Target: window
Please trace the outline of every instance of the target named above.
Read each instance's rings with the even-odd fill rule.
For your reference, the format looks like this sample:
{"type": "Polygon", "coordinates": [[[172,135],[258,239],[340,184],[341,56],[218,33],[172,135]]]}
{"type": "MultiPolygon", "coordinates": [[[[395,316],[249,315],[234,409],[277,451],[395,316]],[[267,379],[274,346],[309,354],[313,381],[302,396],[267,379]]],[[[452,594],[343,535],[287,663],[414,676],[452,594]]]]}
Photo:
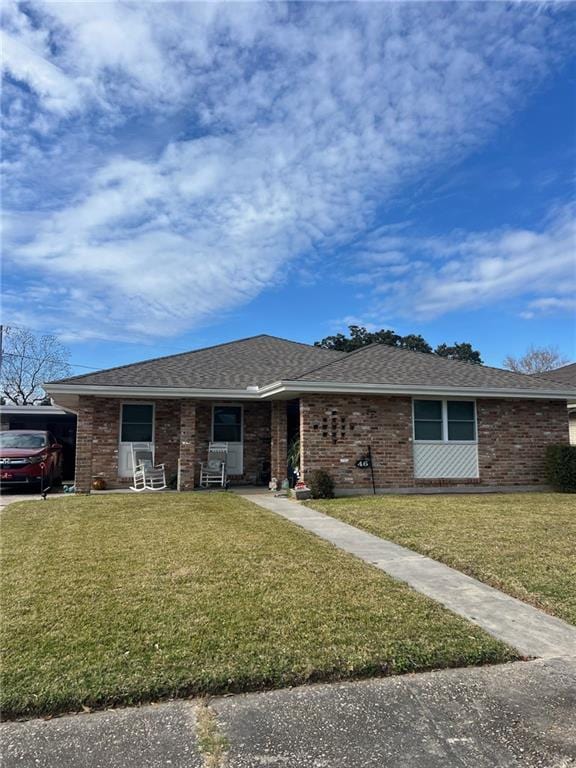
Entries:
{"type": "Polygon", "coordinates": [[[234,442],[238,443],[242,442],[242,410],[241,406],[215,406],[213,420],[213,440],[216,442],[234,442]]]}
{"type": "Polygon", "coordinates": [[[475,441],[475,413],[474,402],[470,401],[447,401],[447,414],[448,436],[448,441],[475,441]]]}
{"type": "Polygon", "coordinates": [[[125,443],[136,442],[153,442],[153,428],[154,408],[152,404],[123,404],[122,409],[121,442],[125,443]]]}
{"type": "Polygon", "coordinates": [[[414,439],[418,441],[457,442],[474,442],[476,438],[475,413],[475,401],[443,400],[414,400],[414,439]]]}
{"type": "Polygon", "coordinates": [[[414,431],[416,440],[442,440],[443,422],[442,408],[443,404],[441,400],[414,400],[414,431]]]}

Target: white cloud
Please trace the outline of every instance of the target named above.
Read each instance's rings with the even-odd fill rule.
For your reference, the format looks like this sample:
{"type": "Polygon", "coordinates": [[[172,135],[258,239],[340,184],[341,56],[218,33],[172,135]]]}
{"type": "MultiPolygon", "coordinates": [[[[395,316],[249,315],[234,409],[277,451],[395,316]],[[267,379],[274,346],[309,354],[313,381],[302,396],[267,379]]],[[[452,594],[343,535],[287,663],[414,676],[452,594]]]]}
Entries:
{"type": "MultiPolygon", "coordinates": [[[[422,4],[199,4],[49,3],[27,6],[29,16],[10,5],[7,28],[12,76],[27,83],[33,94],[12,92],[10,132],[18,152],[6,159],[18,208],[11,213],[10,264],[58,289],[68,328],[87,334],[171,335],[243,304],[278,279],[286,262],[311,253],[328,254],[354,240],[373,222],[376,207],[403,184],[443,162],[452,162],[487,138],[562,49],[561,22],[527,7],[422,4]],[[30,175],[34,173],[39,205],[30,200],[30,175]],[[34,100],[36,127],[30,127],[30,99],[34,100]],[[35,210],[34,228],[25,227],[35,210]]],[[[523,252],[548,247],[540,235],[508,232],[495,254],[485,255],[494,243],[470,240],[463,250],[445,243],[428,244],[442,262],[442,280],[422,269],[423,311],[434,314],[446,303],[445,285],[461,288],[462,302],[480,286],[491,296],[495,286],[512,282],[506,272],[512,263],[521,272],[523,252]]],[[[406,237],[401,225],[382,230],[356,254],[401,286],[407,270],[406,237]]]]}
{"type": "Polygon", "coordinates": [[[568,205],[552,211],[547,220],[530,230],[501,230],[475,233],[455,232],[444,238],[429,238],[407,234],[395,240],[396,246],[410,265],[410,273],[402,274],[395,265],[371,268],[369,260],[362,259],[363,268],[358,271],[355,280],[374,283],[372,313],[385,313],[430,319],[455,311],[522,301],[526,307],[520,312],[525,319],[547,313],[573,311],[576,292],[576,218],[574,205],[568,205]],[[383,289],[388,295],[385,301],[377,297],[383,289]]]}

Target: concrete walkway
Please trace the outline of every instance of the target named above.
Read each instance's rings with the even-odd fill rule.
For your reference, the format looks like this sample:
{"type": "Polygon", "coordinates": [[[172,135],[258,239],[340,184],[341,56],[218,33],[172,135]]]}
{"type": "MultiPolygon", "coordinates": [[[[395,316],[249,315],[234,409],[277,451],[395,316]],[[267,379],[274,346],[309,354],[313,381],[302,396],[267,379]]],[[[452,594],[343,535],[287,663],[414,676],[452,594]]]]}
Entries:
{"type": "Polygon", "coordinates": [[[441,603],[449,609],[480,626],[492,635],[529,657],[543,657],[576,656],[576,628],[562,621],[480,582],[450,567],[391,542],[368,533],[286,498],[240,493],[244,498],[295,523],[396,578],[407,583],[416,590],[441,603]]]}
{"type": "Polygon", "coordinates": [[[192,700],[25,722],[6,723],[0,727],[3,768],[202,768],[262,768],[266,766],[288,768],[573,768],[576,764],[576,661],[564,658],[500,665],[493,667],[458,669],[346,683],[305,686],[293,689],[211,699],[210,706],[217,716],[220,731],[229,741],[228,760],[212,762],[198,750],[197,702],[192,700]]]}

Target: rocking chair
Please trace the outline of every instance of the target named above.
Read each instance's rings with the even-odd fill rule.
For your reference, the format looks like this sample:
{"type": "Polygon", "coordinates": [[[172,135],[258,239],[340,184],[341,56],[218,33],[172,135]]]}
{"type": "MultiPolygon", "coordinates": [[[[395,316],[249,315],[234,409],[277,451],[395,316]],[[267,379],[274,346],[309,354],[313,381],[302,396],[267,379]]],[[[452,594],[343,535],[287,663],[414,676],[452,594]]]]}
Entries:
{"type": "Polygon", "coordinates": [[[156,491],[165,489],[167,487],[165,475],[165,468],[164,464],[154,465],[154,452],[151,444],[145,445],[132,443],[131,448],[133,468],[133,473],[134,485],[130,488],[137,492],[148,490],[156,491]]]}
{"type": "Polygon", "coordinates": [[[228,487],[227,472],[228,443],[221,443],[211,442],[209,444],[207,461],[200,464],[200,487],[207,488],[211,485],[215,485],[224,488],[228,487]]]}

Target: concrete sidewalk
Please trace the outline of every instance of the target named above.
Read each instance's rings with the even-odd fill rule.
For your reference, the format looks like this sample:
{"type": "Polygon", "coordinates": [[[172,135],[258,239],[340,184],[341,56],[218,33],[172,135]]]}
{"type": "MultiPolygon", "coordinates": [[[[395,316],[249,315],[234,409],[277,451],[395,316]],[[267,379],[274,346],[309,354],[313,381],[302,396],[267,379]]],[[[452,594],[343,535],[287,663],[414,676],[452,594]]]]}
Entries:
{"type": "MultiPolygon", "coordinates": [[[[229,740],[228,761],[214,764],[214,768],[261,768],[268,766],[295,768],[572,768],[576,765],[576,663],[574,659],[551,659],[489,667],[448,670],[348,683],[319,685],[269,692],[212,699],[211,705],[218,716],[220,730],[229,740]]],[[[199,768],[205,764],[196,744],[196,701],[178,701],[165,704],[24,722],[6,723],[1,726],[3,768],[199,768]]]]}
{"type": "Polygon", "coordinates": [[[293,522],[394,577],[442,604],[455,613],[475,623],[495,637],[515,648],[522,654],[529,657],[576,656],[576,628],[529,605],[443,564],[293,501],[284,498],[240,493],[246,499],[293,522]]]}

